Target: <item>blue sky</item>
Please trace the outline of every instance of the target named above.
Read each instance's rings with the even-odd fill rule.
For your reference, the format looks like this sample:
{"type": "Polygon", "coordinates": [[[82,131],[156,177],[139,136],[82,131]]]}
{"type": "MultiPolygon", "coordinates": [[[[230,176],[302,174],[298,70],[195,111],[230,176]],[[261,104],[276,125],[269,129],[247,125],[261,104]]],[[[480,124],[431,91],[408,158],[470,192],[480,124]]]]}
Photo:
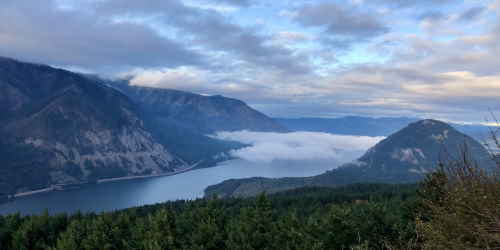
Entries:
{"type": "Polygon", "coordinates": [[[500,110],[500,42],[500,1],[496,0],[355,0],[275,1],[253,0],[153,0],[143,1],[121,0],[51,0],[45,1],[5,0],[0,3],[0,55],[115,78],[129,78],[133,84],[161,88],[173,88],[205,94],[220,94],[241,99],[269,115],[283,117],[360,115],[371,116],[412,116],[474,122],[484,121],[493,112],[500,110]]]}

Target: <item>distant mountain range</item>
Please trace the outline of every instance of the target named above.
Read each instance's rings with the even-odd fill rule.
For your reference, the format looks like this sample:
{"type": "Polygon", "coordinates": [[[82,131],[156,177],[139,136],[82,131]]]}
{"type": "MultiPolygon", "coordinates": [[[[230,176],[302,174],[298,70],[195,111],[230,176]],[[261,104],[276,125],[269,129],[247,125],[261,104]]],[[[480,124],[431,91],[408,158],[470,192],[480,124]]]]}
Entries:
{"type": "MultiPolygon", "coordinates": [[[[347,135],[372,136],[387,136],[405,127],[411,123],[415,122],[422,119],[417,118],[401,117],[386,117],[376,118],[356,116],[344,116],[346,117],[332,118],[275,118],[275,120],[282,124],[291,131],[305,131],[322,132],[347,135]]],[[[488,137],[491,127],[480,125],[466,125],[454,123],[449,124],[461,132],[480,140],[483,140],[488,137]]]]}
{"type": "Polygon", "coordinates": [[[56,184],[70,184],[86,182],[104,178],[168,173],[183,169],[194,163],[210,164],[224,158],[224,151],[243,146],[232,142],[226,142],[207,137],[206,134],[222,130],[285,131],[284,127],[240,101],[220,96],[210,97],[179,91],[135,87],[70,72],[48,66],[21,62],[7,58],[0,58],[0,154],[0,195],[43,188],[56,184]]]}
{"type": "Polygon", "coordinates": [[[269,179],[265,178],[254,178],[235,180],[229,180],[207,188],[205,192],[207,196],[218,195],[224,197],[239,197],[252,196],[262,192],[273,193],[306,186],[323,186],[332,187],[355,183],[413,183],[419,181],[427,174],[435,170],[440,162],[446,162],[460,158],[465,144],[467,148],[467,155],[477,161],[480,166],[487,169],[492,169],[495,165],[490,155],[483,146],[470,137],[460,132],[446,123],[435,120],[423,120],[410,124],[401,130],[391,135],[374,146],[355,162],[346,164],[336,169],[314,177],[269,179]]]}

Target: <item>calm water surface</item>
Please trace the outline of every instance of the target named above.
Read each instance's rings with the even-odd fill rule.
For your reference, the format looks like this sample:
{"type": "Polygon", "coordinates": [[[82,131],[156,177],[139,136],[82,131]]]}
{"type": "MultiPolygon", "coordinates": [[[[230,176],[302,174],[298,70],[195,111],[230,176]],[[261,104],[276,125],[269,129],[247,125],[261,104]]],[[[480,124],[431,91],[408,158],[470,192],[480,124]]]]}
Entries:
{"type": "Polygon", "coordinates": [[[310,176],[322,173],[335,167],[339,163],[325,162],[304,162],[297,161],[289,162],[285,161],[266,164],[246,162],[241,160],[235,160],[222,163],[216,167],[196,170],[173,176],[108,183],[88,186],[83,188],[35,195],[17,199],[11,202],[0,205],[0,214],[6,214],[18,212],[25,214],[42,213],[46,208],[50,213],[73,212],[79,211],[86,212],[95,212],[110,211],[148,204],[153,204],[167,201],[183,199],[195,199],[203,196],[203,190],[208,186],[229,179],[261,176],[266,177],[295,177],[310,176]]]}

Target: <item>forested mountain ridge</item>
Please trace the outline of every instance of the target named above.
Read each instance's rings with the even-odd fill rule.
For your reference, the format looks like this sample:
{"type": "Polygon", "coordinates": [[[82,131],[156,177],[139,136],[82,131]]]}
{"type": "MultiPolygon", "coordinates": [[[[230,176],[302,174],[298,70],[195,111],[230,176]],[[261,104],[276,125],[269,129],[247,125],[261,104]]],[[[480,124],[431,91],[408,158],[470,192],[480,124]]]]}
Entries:
{"type": "Polygon", "coordinates": [[[285,127],[258,111],[252,108],[242,101],[236,99],[220,96],[206,96],[179,90],[134,86],[130,85],[128,81],[111,81],[101,80],[105,85],[112,86],[128,96],[138,105],[150,131],[165,145],[171,148],[172,152],[191,164],[199,163],[200,167],[212,166],[218,162],[230,158],[225,152],[246,146],[236,142],[219,140],[209,136],[219,131],[237,131],[244,130],[266,132],[288,132],[285,127]]]}
{"type": "Polygon", "coordinates": [[[25,63],[3,57],[0,61],[0,103],[1,123],[0,132],[2,139],[0,144],[1,166],[0,182],[4,193],[48,187],[53,184],[79,183],[102,178],[169,172],[185,164],[174,156],[162,145],[158,143],[146,129],[133,102],[120,92],[71,72],[42,65],[25,63]]]}
{"type": "Polygon", "coordinates": [[[40,64],[27,63],[8,58],[0,58],[0,162],[0,196],[49,187],[56,184],[74,184],[92,182],[98,179],[142,175],[152,175],[172,172],[196,164],[200,167],[209,166],[227,158],[225,152],[245,145],[218,140],[205,135],[221,130],[285,131],[282,126],[238,100],[219,96],[209,97],[173,90],[161,90],[128,86],[121,89],[108,81],[40,64]],[[233,125],[225,128],[223,121],[233,125]],[[254,120],[244,117],[249,114],[254,120]]]}
{"type": "Polygon", "coordinates": [[[446,163],[451,160],[459,159],[463,150],[467,151],[467,156],[474,159],[482,168],[489,169],[494,168],[495,164],[490,155],[483,146],[470,137],[459,132],[448,124],[435,120],[422,120],[411,124],[383,140],[369,150],[355,162],[345,164],[338,168],[317,176],[300,178],[281,178],[277,179],[259,178],[240,179],[228,180],[216,185],[210,186],[204,191],[207,196],[217,195],[223,197],[255,196],[261,192],[273,193],[306,186],[323,186],[332,187],[354,183],[414,183],[423,179],[425,175],[436,170],[440,162],[446,163]]]}
{"type": "Polygon", "coordinates": [[[234,131],[245,130],[263,132],[285,132],[289,130],[274,120],[250,107],[243,101],[218,95],[212,96],[208,96],[177,90],[135,86],[129,84],[125,81],[120,82],[110,82],[111,85],[121,90],[142,106],[146,112],[165,121],[201,134],[211,134],[218,131],[234,131]]]}

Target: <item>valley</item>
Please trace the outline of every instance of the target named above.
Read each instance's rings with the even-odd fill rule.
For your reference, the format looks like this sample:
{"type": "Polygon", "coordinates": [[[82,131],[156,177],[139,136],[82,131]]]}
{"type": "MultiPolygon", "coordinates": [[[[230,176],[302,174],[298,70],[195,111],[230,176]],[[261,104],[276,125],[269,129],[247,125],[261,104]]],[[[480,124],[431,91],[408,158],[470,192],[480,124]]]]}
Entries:
{"type": "MultiPolygon", "coordinates": [[[[0,61],[0,101],[4,103],[1,132],[5,139],[0,142],[0,152],[3,174],[0,178],[4,198],[14,198],[6,207],[24,209],[16,204],[36,200],[48,207],[52,205],[37,200],[45,195],[54,196],[54,204],[63,204],[67,193],[101,189],[102,185],[112,182],[137,183],[142,179],[162,180],[159,190],[164,190],[173,179],[185,179],[184,184],[166,189],[171,190],[181,187],[186,190],[150,200],[154,202],[216,195],[222,197],[254,196],[262,192],[273,193],[306,186],[322,186],[333,187],[361,182],[394,183],[415,183],[434,170],[442,159],[441,152],[446,151],[451,158],[458,156],[457,146],[463,144],[470,146],[471,153],[484,168],[492,168],[493,164],[484,148],[473,139],[458,131],[468,131],[475,135],[492,129],[488,127],[453,124],[458,130],[445,123],[434,120],[417,121],[413,118],[369,118],[365,117],[273,119],[251,108],[241,101],[220,96],[206,96],[182,91],[134,86],[125,81],[112,81],[37,64],[25,63],[3,57],[0,61]],[[213,177],[196,183],[194,191],[186,187],[204,171],[213,177]],[[236,162],[236,166],[228,174],[220,173],[236,162]],[[315,138],[321,143],[314,147],[309,138],[315,138]],[[389,136],[376,145],[370,144],[378,141],[381,136],[389,136]],[[251,170],[241,168],[241,164],[248,165],[251,170]],[[343,136],[334,137],[333,132],[337,132],[343,136]],[[362,151],[374,146],[363,155],[362,151]]],[[[62,208],[56,206],[54,211],[75,211],[62,208]]],[[[102,208],[90,206],[88,211],[99,211],[102,208]]],[[[131,202],[128,206],[144,204],[131,202]]],[[[127,208],[122,205],[111,208],[127,208]]]]}
{"type": "Polygon", "coordinates": [[[155,176],[175,173],[195,164],[199,167],[209,167],[227,159],[224,153],[232,149],[241,148],[242,144],[214,139],[205,135],[230,117],[237,122],[225,129],[233,130],[276,131],[286,131],[282,126],[240,101],[219,96],[209,97],[180,91],[127,87],[117,83],[112,88],[109,81],[43,65],[22,62],[8,58],[0,58],[0,137],[0,165],[0,196],[11,196],[17,193],[26,193],[59,185],[68,185],[98,181],[102,179],[111,179],[138,176],[155,176]],[[162,103],[148,103],[140,100],[151,100],[155,94],[162,103]]]}
{"type": "Polygon", "coordinates": [[[453,250],[500,249],[500,4],[500,0],[463,1],[439,0],[298,0],[276,1],[254,0],[0,0],[0,250],[411,250],[453,250]]]}

